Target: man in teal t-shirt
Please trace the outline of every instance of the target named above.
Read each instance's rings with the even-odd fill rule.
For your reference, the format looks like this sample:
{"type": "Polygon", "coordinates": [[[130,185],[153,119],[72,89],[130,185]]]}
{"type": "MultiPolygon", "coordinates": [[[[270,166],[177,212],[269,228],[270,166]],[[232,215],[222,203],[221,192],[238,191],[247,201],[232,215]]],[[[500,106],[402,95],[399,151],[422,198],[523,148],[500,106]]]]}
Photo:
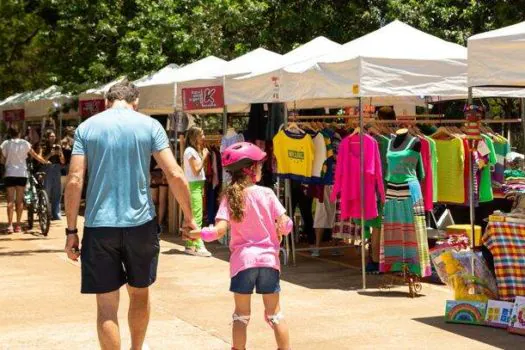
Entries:
{"type": "Polygon", "coordinates": [[[65,195],[67,220],[66,253],[70,259],[77,260],[79,256],[78,247],[77,220],[85,171],[89,174],[86,203],[84,231],[81,250],[81,292],[97,294],[97,319],[100,344],[102,348],[119,348],[120,337],[117,319],[120,286],[127,284],[130,297],[129,323],[132,341],[131,348],[136,349],[142,348],[149,319],[149,287],[156,280],[156,276],[160,246],[159,238],[160,232],[155,216],[155,210],[149,190],[150,177],[149,172],[150,160],[153,155],[165,174],[173,194],[181,206],[186,219],[184,230],[196,229],[191,211],[188,184],[170,149],[167,136],[159,122],[135,111],[138,104],[138,89],[128,81],[114,85],[108,92],[106,102],[110,109],[92,117],[80,125],[76,132],[65,195]]]}

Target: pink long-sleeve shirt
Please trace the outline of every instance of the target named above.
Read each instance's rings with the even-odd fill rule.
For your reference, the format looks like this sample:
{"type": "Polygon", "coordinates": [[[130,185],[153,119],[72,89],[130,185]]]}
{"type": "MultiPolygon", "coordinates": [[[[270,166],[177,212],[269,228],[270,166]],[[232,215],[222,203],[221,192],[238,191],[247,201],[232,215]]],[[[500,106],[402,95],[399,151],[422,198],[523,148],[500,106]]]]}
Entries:
{"type": "MultiPolygon", "coordinates": [[[[340,143],[336,166],[334,187],[330,200],[335,201],[340,195],[341,205],[341,213],[342,219],[357,218],[361,217],[360,175],[362,171],[360,165],[360,137],[358,133],[347,137],[340,143]]],[[[380,154],[377,141],[366,133],[364,136],[364,157],[365,163],[364,172],[365,180],[364,203],[364,218],[367,220],[378,217],[378,210],[377,205],[378,197],[384,204],[385,200],[385,194],[380,154]]]]}

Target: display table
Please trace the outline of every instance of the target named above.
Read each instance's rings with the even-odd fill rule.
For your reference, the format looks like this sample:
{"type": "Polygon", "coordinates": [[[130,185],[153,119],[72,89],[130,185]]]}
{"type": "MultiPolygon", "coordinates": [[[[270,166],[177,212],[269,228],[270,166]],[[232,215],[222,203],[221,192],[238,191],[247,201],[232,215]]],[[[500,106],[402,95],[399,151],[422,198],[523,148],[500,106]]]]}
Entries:
{"type": "Polygon", "coordinates": [[[482,240],[483,244],[488,248],[493,256],[495,271],[498,287],[499,296],[501,300],[512,301],[517,296],[525,296],[525,224],[510,223],[504,222],[489,222],[482,240]]]}

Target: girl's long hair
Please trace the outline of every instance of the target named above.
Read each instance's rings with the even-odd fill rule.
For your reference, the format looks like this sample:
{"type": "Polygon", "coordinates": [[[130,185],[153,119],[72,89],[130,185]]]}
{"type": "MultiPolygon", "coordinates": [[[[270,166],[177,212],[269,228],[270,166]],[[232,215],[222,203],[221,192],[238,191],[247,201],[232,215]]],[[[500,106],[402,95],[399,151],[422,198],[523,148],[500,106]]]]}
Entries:
{"type": "Polygon", "coordinates": [[[223,194],[227,201],[230,216],[233,221],[240,222],[244,219],[244,213],[245,197],[244,190],[248,187],[252,185],[253,183],[249,176],[242,171],[243,170],[239,170],[232,173],[232,180],[231,184],[227,186],[223,194]]]}
{"type": "Polygon", "coordinates": [[[197,137],[203,132],[202,128],[196,126],[192,126],[187,130],[186,137],[186,148],[190,147],[194,148],[201,156],[202,150],[200,147],[197,143],[197,137]]]}

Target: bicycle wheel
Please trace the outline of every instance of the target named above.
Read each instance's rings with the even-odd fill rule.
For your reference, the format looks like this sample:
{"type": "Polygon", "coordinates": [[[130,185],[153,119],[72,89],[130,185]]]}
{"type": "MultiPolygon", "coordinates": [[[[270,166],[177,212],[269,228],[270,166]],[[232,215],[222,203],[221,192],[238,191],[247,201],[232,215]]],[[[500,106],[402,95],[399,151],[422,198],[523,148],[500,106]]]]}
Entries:
{"type": "Polygon", "coordinates": [[[40,226],[43,236],[47,236],[50,228],[51,216],[51,208],[48,196],[45,190],[38,190],[39,206],[38,210],[39,222],[40,226]]]}
{"type": "Polygon", "coordinates": [[[33,229],[34,223],[34,209],[33,204],[29,204],[27,207],[27,212],[28,220],[27,218],[28,224],[28,229],[31,230],[33,229]]]}

